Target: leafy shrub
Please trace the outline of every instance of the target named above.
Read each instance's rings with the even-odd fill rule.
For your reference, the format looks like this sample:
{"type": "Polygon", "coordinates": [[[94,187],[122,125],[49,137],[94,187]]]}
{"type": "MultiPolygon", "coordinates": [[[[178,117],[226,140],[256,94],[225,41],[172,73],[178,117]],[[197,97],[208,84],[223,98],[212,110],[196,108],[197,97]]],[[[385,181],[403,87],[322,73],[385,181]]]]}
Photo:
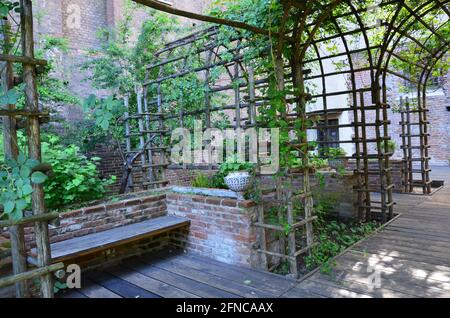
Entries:
{"type": "Polygon", "coordinates": [[[193,181],[192,186],[198,188],[210,188],[212,187],[212,183],[210,178],[207,176],[201,173],[198,173],[193,181]]]}
{"type": "Polygon", "coordinates": [[[310,255],[306,256],[305,259],[306,267],[310,270],[322,265],[322,271],[328,274],[331,270],[331,265],[330,260],[350,246],[371,234],[376,229],[377,225],[374,223],[359,223],[347,224],[336,221],[332,221],[327,223],[323,222],[318,222],[317,225],[324,224],[321,226],[316,226],[316,236],[318,244],[313,247],[310,255]]]}
{"type": "Polygon", "coordinates": [[[1,165],[0,176],[0,204],[3,205],[4,210],[4,214],[9,215],[10,219],[15,220],[22,219],[24,210],[30,207],[31,199],[31,195],[33,191],[32,184],[41,184],[48,178],[45,174],[39,171],[32,171],[39,163],[38,161],[26,158],[25,154],[20,154],[17,160],[7,159],[5,163],[1,165]]]}
{"type": "Polygon", "coordinates": [[[81,203],[102,198],[106,191],[106,187],[114,181],[115,176],[108,180],[103,180],[99,178],[96,162],[100,159],[94,158],[89,159],[80,153],[79,149],[76,145],[64,146],[60,145],[58,136],[49,135],[46,141],[42,142],[43,158],[43,162],[49,163],[53,169],[53,176],[46,181],[45,186],[45,198],[48,209],[55,209],[70,205],[81,203]]]}

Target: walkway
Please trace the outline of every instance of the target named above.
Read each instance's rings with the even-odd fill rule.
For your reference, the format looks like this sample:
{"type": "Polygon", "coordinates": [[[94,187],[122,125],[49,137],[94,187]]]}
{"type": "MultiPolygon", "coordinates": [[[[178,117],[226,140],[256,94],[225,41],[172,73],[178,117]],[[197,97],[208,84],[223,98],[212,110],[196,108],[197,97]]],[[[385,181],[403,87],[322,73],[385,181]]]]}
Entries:
{"type": "Polygon", "coordinates": [[[450,168],[436,168],[434,172],[434,179],[439,180],[446,179],[446,187],[429,197],[410,195],[396,195],[396,212],[403,214],[378,233],[352,248],[336,259],[332,274],[326,274],[317,272],[283,295],[289,297],[303,297],[305,293],[314,294],[323,297],[450,297],[450,168]]]}

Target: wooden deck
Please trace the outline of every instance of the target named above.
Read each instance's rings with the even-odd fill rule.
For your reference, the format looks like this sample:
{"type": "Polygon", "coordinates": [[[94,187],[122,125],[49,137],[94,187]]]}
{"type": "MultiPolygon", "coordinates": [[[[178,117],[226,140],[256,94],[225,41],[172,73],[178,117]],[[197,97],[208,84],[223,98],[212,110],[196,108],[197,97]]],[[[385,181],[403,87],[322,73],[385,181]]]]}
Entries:
{"type": "MultiPolygon", "coordinates": [[[[304,293],[316,294],[322,297],[400,297],[404,298],[419,297],[450,297],[450,189],[448,176],[450,169],[446,169],[445,173],[447,186],[429,197],[413,195],[396,195],[396,212],[403,214],[378,233],[353,247],[345,253],[337,258],[331,274],[324,274],[319,271],[300,283],[294,288],[282,296],[289,297],[303,297],[304,293]],[[374,281],[378,275],[378,282],[374,281]]],[[[442,180],[443,175],[436,178],[442,180]]]]}
{"type": "Polygon", "coordinates": [[[65,297],[108,297],[176,297],[180,298],[215,297],[223,298],[250,297],[291,297],[295,298],[352,297],[450,297],[450,188],[448,184],[450,179],[450,169],[448,169],[447,186],[430,197],[411,195],[396,195],[397,206],[395,211],[403,214],[379,232],[337,257],[331,274],[324,274],[318,271],[300,282],[269,273],[255,271],[245,268],[228,265],[192,254],[178,253],[170,255],[154,255],[127,261],[117,266],[102,271],[83,275],[83,289],[66,294],[65,297]]]}
{"type": "Polygon", "coordinates": [[[97,272],[93,272],[83,275],[82,290],[68,292],[62,297],[93,298],[157,298],[161,297],[168,298],[269,298],[280,297],[298,283],[294,280],[277,275],[225,264],[189,253],[176,252],[171,254],[152,255],[133,259],[124,262],[119,265],[97,272]]]}

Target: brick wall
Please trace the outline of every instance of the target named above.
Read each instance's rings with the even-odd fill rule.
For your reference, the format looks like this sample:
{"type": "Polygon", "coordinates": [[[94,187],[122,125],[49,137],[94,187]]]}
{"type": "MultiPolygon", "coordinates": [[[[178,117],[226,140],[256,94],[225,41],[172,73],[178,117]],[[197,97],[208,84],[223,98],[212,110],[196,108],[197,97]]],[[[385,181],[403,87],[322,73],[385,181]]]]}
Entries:
{"type": "MultiPolygon", "coordinates": [[[[139,198],[133,198],[121,201],[96,205],[60,214],[59,222],[59,226],[50,226],[49,235],[52,243],[86,235],[91,233],[100,232],[113,228],[140,222],[161,216],[166,215],[165,194],[159,194],[155,195],[150,195],[139,198]]],[[[29,227],[25,229],[25,237],[28,247],[34,247],[34,227],[29,227]]]]}
{"type": "Polygon", "coordinates": [[[256,217],[256,211],[255,204],[251,201],[244,201],[238,202],[237,200],[184,194],[179,194],[167,193],[167,203],[166,201],[168,214],[189,218],[191,222],[189,233],[185,232],[180,232],[174,235],[173,242],[176,245],[222,262],[241,265],[249,267],[257,267],[259,262],[253,246],[256,242],[256,231],[252,224],[256,217]]]}
{"type": "MultiPolygon", "coordinates": [[[[392,183],[394,184],[394,192],[404,192],[403,185],[403,162],[400,160],[391,160],[390,162],[392,169],[391,175],[392,179],[392,183]]],[[[380,188],[380,179],[378,175],[374,175],[370,174],[369,177],[369,183],[371,187],[376,188],[380,188]]],[[[374,161],[369,161],[369,171],[373,171],[378,172],[379,168],[378,162],[374,161]]],[[[356,162],[350,162],[348,169],[351,170],[356,170],[356,162]]]]}
{"type": "MultiPolygon", "coordinates": [[[[81,97],[86,97],[92,93],[101,96],[108,93],[102,90],[94,90],[89,82],[82,81],[87,77],[86,73],[80,71],[79,64],[86,60],[89,50],[99,48],[102,42],[98,37],[98,31],[104,28],[113,28],[122,20],[126,9],[125,0],[40,0],[33,2],[34,8],[34,16],[35,32],[37,40],[47,35],[66,38],[69,42],[69,52],[63,54],[59,52],[61,62],[55,75],[68,81],[70,90],[81,97]]],[[[180,0],[171,1],[178,7],[194,12],[201,13],[209,6],[212,0],[198,0],[194,1],[180,0]]],[[[131,26],[132,30],[131,40],[136,40],[138,32],[143,22],[150,17],[143,7],[132,11],[133,18],[131,26]]],[[[182,25],[189,26],[198,22],[188,19],[180,18],[182,25]]]]}
{"type": "MultiPolygon", "coordinates": [[[[91,157],[98,157],[102,160],[98,163],[98,168],[101,178],[110,178],[112,175],[117,177],[116,182],[110,186],[109,191],[112,194],[117,194],[119,191],[121,178],[123,174],[123,161],[120,153],[114,145],[102,143],[95,146],[95,150],[88,155],[91,157]]],[[[166,170],[166,178],[169,182],[169,185],[187,186],[191,186],[193,181],[198,174],[203,174],[211,177],[217,170],[187,169],[170,168],[166,170]]],[[[139,158],[134,165],[133,174],[133,180],[135,187],[135,191],[144,190],[142,186],[142,172],[139,166],[139,158]]]]}

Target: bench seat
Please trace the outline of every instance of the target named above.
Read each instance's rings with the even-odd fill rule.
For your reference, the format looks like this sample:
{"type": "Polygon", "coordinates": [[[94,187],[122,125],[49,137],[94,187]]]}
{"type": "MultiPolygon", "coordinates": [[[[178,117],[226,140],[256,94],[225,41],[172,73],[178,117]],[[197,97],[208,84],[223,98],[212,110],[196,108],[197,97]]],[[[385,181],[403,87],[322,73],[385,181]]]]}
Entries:
{"type": "MultiPolygon", "coordinates": [[[[100,232],[90,234],[51,244],[52,262],[58,262],[93,253],[105,250],[115,246],[119,246],[124,244],[160,234],[166,232],[190,225],[189,219],[172,216],[163,216],[157,218],[100,232]]],[[[35,263],[36,249],[32,249],[31,252],[32,257],[28,259],[31,263],[35,263]]]]}

